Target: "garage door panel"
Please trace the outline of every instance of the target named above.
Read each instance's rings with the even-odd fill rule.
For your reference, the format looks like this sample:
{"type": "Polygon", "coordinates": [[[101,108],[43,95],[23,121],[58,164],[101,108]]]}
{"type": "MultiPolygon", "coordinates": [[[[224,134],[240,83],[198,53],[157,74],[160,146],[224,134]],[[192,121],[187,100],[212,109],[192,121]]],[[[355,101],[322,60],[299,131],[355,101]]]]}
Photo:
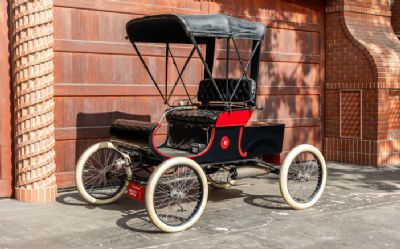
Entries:
{"type": "Polygon", "coordinates": [[[307,0],[299,1],[268,1],[258,0],[256,1],[243,1],[247,3],[248,9],[254,10],[251,13],[261,18],[273,19],[284,20],[289,22],[298,23],[309,23],[318,24],[320,23],[318,11],[313,8],[322,8],[319,6],[314,6],[315,4],[311,2],[320,2],[318,1],[305,1],[307,0]]]}
{"type": "Polygon", "coordinates": [[[319,77],[320,68],[319,64],[304,63],[284,62],[261,62],[260,79],[260,85],[265,86],[278,86],[289,87],[287,86],[305,87],[320,86],[320,75],[319,77]]]}
{"type": "Polygon", "coordinates": [[[319,32],[313,32],[293,30],[281,29],[271,28],[267,29],[265,35],[264,41],[262,45],[263,51],[268,51],[288,53],[315,54],[320,54],[319,41],[319,32]]]}
{"type": "Polygon", "coordinates": [[[316,118],[320,118],[320,103],[318,95],[259,95],[257,99],[258,106],[263,107],[263,112],[257,112],[257,119],[297,119],[316,118]]]}
{"type": "MultiPolygon", "coordinates": [[[[260,86],[283,87],[320,87],[320,75],[319,77],[320,68],[319,64],[309,63],[289,62],[267,61],[261,61],[260,66],[260,71],[259,82],[260,86]]],[[[229,77],[239,78],[242,72],[240,64],[238,61],[231,61],[229,65],[230,69],[229,73],[229,77]]],[[[220,59],[215,64],[215,71],[214,75],[217,77],[225,77],[226,71],[226,60],[220,59]]]]}
{"type": "Polygon", "coordinates": [[[56,141],[55,150],[56,153],[55,162],[57,166],[56,172],[56,176],[57,184],[58,188],[62,188],[73,187],[75,184],[75,170],[76,164],[82,154],[87,148],[96,143],[105,139],[103,138],[99,138],[95,139],[86,139],[68,140],[56,141]]]}
{"type": "MultiPolygon", "coordinates": [[[[58,52],[54,63],[57,70],[55,74],[55,81],[58,83],[65,83],[112,84],[141,84],[154,84],[148,74],[144,72],[144,68],[140,60],[137,56],[112,55],[102,54],[88,54],[76,53],[58,52]]],[[[186,67],[185,72],[182,78],[184,82],[189,84],[198,83],[203,73],[203,66],[199,58],[193,58],[186,67]]],[[[150,56],[143,56],[144,59],[157,82],[161,84],[165,84],[165,73],[158,73],[160,70],[165,68],[165,58],[150,56]]],[[[171,86],[175,82],[178,76],[176,68],[172,64],[171,58],[168,73],[168,82],[171,86]]],[[[187,58],[176,57],[175,61],[180,71],[181,70],[187,58]]]]}
{"type": "Polygon", "coordinates": [[[322,146],[322,143],[320,138],[321,134],[321,128],[318,126],[301,126],[297,127],[290,127],[285,129],[285,138],[283,146],[283,153],[290,151],[291,149],[297,145],[308,143],[310,143],[318,147],[322,146]]]}
{"type": "Polygon", "coordinates": [[[141,115],[151,114],[153,120],[159,117],[163,114],[164,106],[163,106],[159,96],[152,96],[132,97],[128,96],[120,97],[109,96],[105,97],[93,97],[89,98],[85,97],[74,97],[62,98],[56,97],[55,99],[56,109],[55,124],[57,128],[68,127],[98,125],[96,126],[110,125],[117,115],[118,116],[117,112],[141,115]],[[78,124],[79,119],[82,112],[88,116],[91,114],[93,115],[92,122],[89,122],[90,117],[86,117],[84,124],[78,124]],[[105,114],[99,119],[98,117],[101,113],[105,114]]]}

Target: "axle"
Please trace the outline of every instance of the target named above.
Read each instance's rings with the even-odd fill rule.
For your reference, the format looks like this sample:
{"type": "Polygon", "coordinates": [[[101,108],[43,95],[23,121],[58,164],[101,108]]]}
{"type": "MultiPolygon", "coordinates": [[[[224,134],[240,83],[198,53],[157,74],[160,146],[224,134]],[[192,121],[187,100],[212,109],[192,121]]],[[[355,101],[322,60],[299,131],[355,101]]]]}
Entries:
{"type": "Polygon", "coordinates": [[[231,169],[230,171],[229,178],[233,180],[236,180],[246,178],[259,176],[264,175],[271,173],[271,169],[267,167],[260,166],[254,165],[242,165],[244,166],[239,166],[231,169]]]}

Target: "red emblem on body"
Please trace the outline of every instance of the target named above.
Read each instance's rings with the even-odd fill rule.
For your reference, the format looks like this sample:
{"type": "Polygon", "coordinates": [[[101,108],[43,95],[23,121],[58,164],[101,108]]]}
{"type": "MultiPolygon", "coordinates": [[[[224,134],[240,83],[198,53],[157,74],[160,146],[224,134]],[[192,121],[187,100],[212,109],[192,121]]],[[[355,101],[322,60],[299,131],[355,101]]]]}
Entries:
{"type": "Polygon", "coordinates": [[[228,137],[226,136],[224,136],[221,140],[221,144],[220,144],[222,149],[226,150],[229,146],[230,145],[230,141],[228,137]]]}

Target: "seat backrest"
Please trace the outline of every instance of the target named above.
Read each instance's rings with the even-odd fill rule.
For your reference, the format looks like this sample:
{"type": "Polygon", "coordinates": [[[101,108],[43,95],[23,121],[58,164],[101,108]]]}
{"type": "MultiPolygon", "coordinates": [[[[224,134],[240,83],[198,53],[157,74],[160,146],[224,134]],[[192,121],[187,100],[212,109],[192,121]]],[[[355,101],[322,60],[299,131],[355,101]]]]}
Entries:
{"type": "MultiPolygon", "coordinates": [[[[232,102],[239,102],[246,103],[251,105],[255,105],[256,95],[256,82],[252,79],[242,79],[232,99],[232,102]]],[[[199,102],[208,103],[214,101],[222,101],[211,79],[205,79],[200,82],[197,98],[199,102]]],[[[235,88],[239,80],[240,79],[228,79],[228,92],[226,86],[226,79],[218,78],[214,78],[215,81],[220,92],[225,100],[229,99],[235,88]]]]}

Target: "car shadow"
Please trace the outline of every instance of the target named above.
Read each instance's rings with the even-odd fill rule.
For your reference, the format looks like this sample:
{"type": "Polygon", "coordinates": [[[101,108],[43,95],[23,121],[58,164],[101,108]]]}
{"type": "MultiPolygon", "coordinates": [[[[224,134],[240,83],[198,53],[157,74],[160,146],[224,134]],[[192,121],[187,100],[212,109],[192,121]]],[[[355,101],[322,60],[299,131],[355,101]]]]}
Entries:
{"type": "MultiPolygon", "coordinates": [[[[59,193],[59,195],[56,199],[57,202],[66,205],[84,207],[88,209],[95,209],[99,208],[104,210],[117,211],[121,212],[121,217],[116,220],[116,225],[122,229],[137,232],[149,233],[152,234],[160,232],[153,224],[149,218],[145,207],[145,203],[132,200],[125,195],[115,203],[106,205],[98,205],[88,204],[76,190],[72,192],[59,193]]],[[[209,189],[209,195],[208,202],[213,202],[220,203],[238,198],[242,198],[245,203],[261,208],[274,209],[289,209],[284,203],[283,199],[279,196],[269,195],[253,195],[245,194],[242,190],[233,188],[225,189],[215,189],[211,187],[209,189]]]]}
{"type": "Polygon", "coordinates": [[[249,196],[245,197],[243,201],[248,204],[256,207],[268,209],[283,210],[291,210],[291,208],[287,205],[282,197],[283,196],[271,195],[247,195],[249,196]]]}

